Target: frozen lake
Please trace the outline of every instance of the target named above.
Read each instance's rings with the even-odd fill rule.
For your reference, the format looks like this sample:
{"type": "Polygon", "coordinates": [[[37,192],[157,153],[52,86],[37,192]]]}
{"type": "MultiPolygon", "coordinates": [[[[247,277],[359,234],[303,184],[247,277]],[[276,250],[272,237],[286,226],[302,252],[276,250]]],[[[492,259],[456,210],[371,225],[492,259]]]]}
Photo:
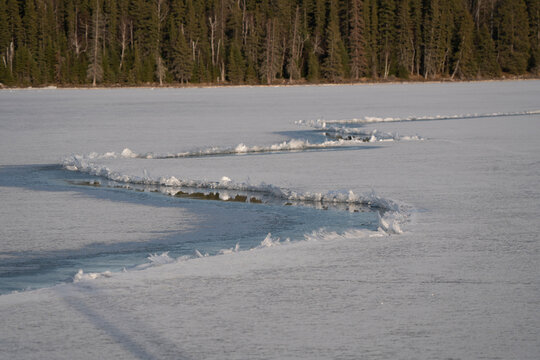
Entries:
{"type": "Polygon", "coordinates": [[[327,231],[362,229],[378,230],[378,214],[384,210],[360,204],[311,202],[282,200],[260,192],[222,190],[218,191],[187,187],[176,187],[121,183],[66,170],[59,166],[49,165],[26,166],[0,167],[0,183],[6,190],[5,200],[18,197],[13,206],[18,207],[20,198],[25,192],[32,205],[23,218],[7,214],[1,232],[4,242],[0,254],[2,261],[0,268],[0,294],[44,287],[71,281],[81,268],[90,273],[114,272],[140,269],[156,263],[170,262],[180,257],[194,257],[218,255],[236,248],[244,250],[256,248],[271,234],[264,246],[270,246],[277,240],[303,239],[303,235],[323,228],[327,231]],[[163,220],[141,221],[144,216],[162,216],[172,223],[164,227],[163,220]],[[131,219],[126,225],[126,217],[131,219]],[[110,207],[115,210],[103,210],[110,207]]]}
{"type": "Polygon", "coordinates": [[[155,358],[502,358],[536,359],[540,351],[540,238],[540,81],[474,83],[190,89],[28,90],[0,91],[0,305],[2,358],[67,358],[78,357],[155,358]]]}

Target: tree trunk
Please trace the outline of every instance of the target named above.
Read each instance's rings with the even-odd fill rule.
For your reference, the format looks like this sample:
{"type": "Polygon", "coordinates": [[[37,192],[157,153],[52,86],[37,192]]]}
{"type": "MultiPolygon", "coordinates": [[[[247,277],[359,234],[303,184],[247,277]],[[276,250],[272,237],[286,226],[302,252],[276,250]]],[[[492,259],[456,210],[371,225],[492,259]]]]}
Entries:
{"type": "Polygon", "coordinates": [[[95,33],[93,57],[93,79],[92,84],[95,88],[96,85],[97,71],[98,62],[99,40],[99,2],[100,1],[96,0],[96,14],[95,29],[95,33]]]}

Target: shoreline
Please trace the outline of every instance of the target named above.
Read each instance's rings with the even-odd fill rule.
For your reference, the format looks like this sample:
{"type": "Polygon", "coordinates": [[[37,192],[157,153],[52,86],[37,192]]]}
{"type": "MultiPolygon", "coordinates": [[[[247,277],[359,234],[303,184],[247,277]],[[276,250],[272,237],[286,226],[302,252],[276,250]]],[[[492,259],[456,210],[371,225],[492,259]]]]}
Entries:
{"type": "Polygon", "coordinates": [[[58,89],[73,90],[124,89],[193,89],[216,88],[255,88],[300,87],[354,86],[377,85],[417,84],[461,83],[499,82],[518,81],[531,81],[540,80],[540,76],[533,76],[523,77],[499,78],[485,79],[463,80],[439,79],[441,80],[399,80],[377,81],[364,81],[333,83],[314,83],[300,82],[296,83],[266,84],[208,84],[204,83],[200,84],[167,84],[161,85],[157,84],[125,85],[113,85],[109,84],[96,86],[88,85],[82,85],[78,86],[74,85],[51,85],[20,87],[14,87],[0,86],[0,91],[4,90],[53,90],[58,89]]]}

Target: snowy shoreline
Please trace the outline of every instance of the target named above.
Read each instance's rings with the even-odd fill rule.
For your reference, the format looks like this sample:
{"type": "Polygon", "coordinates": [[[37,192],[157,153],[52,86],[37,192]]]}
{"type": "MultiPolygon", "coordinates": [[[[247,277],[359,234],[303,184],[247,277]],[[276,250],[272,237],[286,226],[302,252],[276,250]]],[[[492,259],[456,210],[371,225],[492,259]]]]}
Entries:
{"type": "Polygon", "coordinates": [[[466,80],[452,80],[448,79],[434,80],[399,80],[377,81],[367,81],[334,83],[327,83],[313,84],[309,83],[277,84],[260,84],[250,85],[246,84],[238,85],[223,84],[219,85],[213,84],[199,84],[179,85],[167,84],[160,86],[156,83],[151,85],[123,85],[113,86],[115,85],[80,86],[47,85],[32,87],[33,86],[25,87],[0,87],[0,91],[5,90],[101,90],[124,89],[147,89],[151,90],[162,89],[204,89],[249,88],[268,88],[311,87],[357,86],[386,85],[403,85],[426,84],[440,84],[479,83],[504,82],[529,81],[536,81],[540,80],[540,76],[536,76],[520,77],[516,77],[466,80]]]}

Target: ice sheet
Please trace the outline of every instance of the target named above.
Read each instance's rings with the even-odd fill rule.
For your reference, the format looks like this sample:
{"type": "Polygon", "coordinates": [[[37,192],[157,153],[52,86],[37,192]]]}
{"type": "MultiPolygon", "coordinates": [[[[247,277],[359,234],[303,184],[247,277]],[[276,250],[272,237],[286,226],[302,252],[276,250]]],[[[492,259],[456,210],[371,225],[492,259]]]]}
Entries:
{"type": "MultiPolygon", "coordinates": [[[[371,358],[505,358],[536,359],[540,350],[539,279],[540,187],[540,116],[534,115],[398,123],[370,124],[368,130],[423,136],[424,141],[379,142],[362,148],[278,154],[179,159],[100,159],[100,164],[127,175],[157,177],[219,181],[225,176],[234,182],[265,183],[303,193],[321,193],[338,190],[371,193],[405,206],[410,215],[400,236],[374,236],[374,232],[309,233],[304,241],[178,262],[43,290],[0,296],[2,358],[70,358],[74,357],[157,358],[371,358]]],[[[0,154],[3,164],[60,163],[66,155],[117,152],[129,148],[136,152],[175,153],[210,147],[267,146],[300,136],[294,121],[304,119],[349,119],[367,116],[396,117],[532,111],[539,109],[540,81],[320,87],[154,90],[59,91],[0,92],[3,111],[0,116],[0,154]],[[27,114],[17,112],[21,103],[32,103],[27,114]],[[37,109],[42,109],[43,118],[36,117],[37,109]]],[[[30,214],[31,202],[23,199],[19,204],[12,202],[14,212],[30,214]]]]}

